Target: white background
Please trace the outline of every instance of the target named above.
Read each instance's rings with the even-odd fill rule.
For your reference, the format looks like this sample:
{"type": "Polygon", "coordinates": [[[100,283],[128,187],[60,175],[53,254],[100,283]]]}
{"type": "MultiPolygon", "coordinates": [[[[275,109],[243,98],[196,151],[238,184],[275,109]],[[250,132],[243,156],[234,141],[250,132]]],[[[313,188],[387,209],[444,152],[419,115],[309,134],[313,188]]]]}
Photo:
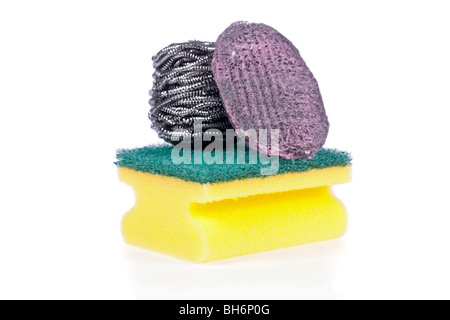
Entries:
{"type": "Polygon", "coordinates": [[[450,69],[450,6],[447,1],[114,1],[80,1],[1,1],[0,6],[0,103],[1,162],[0,237],[0,298],[67,299],[394,299],[450,298],[450,232],[448,140],[450,69]],[[331,125],[327,146],[351,151],[354,157],[354,182],[334,188],[349,210],[350,223],[347,235],[339,240],[235,258],[203,265],[196,265],[124,245],[120,232],[121,216],[134,205],[132,189],[118,181],[114,164],[115,149],[142,146],[158,142],[147,121],[148,92],[152,84],[152,55],[168,44],[195,39],[213,42],[229,24],[239,20],[263,22],[276,28],[296,45],[319,82],[331,125]]]}

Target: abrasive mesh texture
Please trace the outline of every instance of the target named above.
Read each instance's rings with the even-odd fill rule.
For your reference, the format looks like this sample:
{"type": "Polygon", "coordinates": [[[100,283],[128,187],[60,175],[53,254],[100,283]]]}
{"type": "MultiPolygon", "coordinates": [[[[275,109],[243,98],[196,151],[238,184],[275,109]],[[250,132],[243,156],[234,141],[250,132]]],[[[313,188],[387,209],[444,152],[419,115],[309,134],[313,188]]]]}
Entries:
{"type": "Polygon", "coordinates": [[[284,158],[290,159],[310,157],[320,150],[327,138],[329,125],[319,88],[316,80],[293,44],[276,30],[263,24],[254,24],[239,22],[232,25],[223,33],[218,38],[212,64],[214,77],[217,84],[228,115],[234,127],[245,130],[252,129],[280,129],[280,141],[278,149],[272,142],[267,149],[260,141],[255,141],[251,147],[269,154],[278,154],[284,158]]]}
{"type": "Polygon", "coordinates": [[[202,121],[202,128],[198,130],[198,136],[208,129],[217,129],[223,132],[226,128],[232,128],[225,110],[212,74],[211,65],[214,49],[214,43],[195,41],[185,43],[173,44],[165,48],[153,57],[155,71],[153,87],[150,93],[151,97],[150,101],[151,109],[149,113],[149,117],[152,123],[152,128],[156,130],[159,136],[166,141],[171,142],[174,138],[177,142],[179,137],[188,134],[194,137],[194,121],[202,121]]]}
{"type": "MultiPolygon", "coordinates": [[[[174,164],[171,158],[173,147],[169,146],[149,146],[141,148],[117,151],[117,166],[129,168],[137,171],[154,174],[179,178],[186,181],[202,183],[217,183],[250,178],[261,177],[261,168],[266,166],[259,161],[255,164],[251,164],[246,161],[246,164],[237,164],[238,150],[234,149],[234,164],[227,164],[226,155],[229,150],[225,149],[222,155],[222,160],[223,164],[194,164],[195,150],[191,150],[189,157],[192,161],[192,164],[174,164]]],[[[343,167],[351,164],[351,156],[349,153],[332,149],[322,149],[311,159],[297,159],[293,160],[283,159],[279,159],[279,174],[295,172],[305,172],[314,169],[320,169],[332,167],[343,167]]],[[[249,159],[249,148],[245,150],[245,159],[249,159]]]]}

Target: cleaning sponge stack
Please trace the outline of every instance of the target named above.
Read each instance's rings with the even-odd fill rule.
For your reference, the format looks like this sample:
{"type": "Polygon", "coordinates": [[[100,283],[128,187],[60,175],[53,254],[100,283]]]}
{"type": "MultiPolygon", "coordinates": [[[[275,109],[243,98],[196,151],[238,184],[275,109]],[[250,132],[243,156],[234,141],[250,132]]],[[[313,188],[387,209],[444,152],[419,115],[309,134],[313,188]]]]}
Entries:
{"type": "Polygon", "coordinates": [[[332,193],[331,186],[351,181],[351,156],[346,152],[323,148],[329,129],[329,124],[317,82],[294,45],[276,30],[265,25],[239,22],[233,24],[223,32],[215,43],[195,41],[170,45],[154,56],[155,71],[149,117],[159,136],[170,143],[182,138],[183,161],[174,160],[180,153],[179,146],[165,145],[117,151],[117,160],[120,180],[135,188],[136,206],[124,216],[122,224],[123,237],[128,244],[197,263],[210,261],[290,246],[338,238],[346,232],[347,214],[344,206],[332,193]],[[213,136],[212,148],[199,139],[213,136]],[[247,139],[251,130],[260,133],[247,139]],[[271,135],[265,139],[261,132],[271,135]],[[212,133],[207,129],[215,129],[217,134],[212,133]],[[213,152],[215,161],[204,161],[212,158],[213,152]]]}

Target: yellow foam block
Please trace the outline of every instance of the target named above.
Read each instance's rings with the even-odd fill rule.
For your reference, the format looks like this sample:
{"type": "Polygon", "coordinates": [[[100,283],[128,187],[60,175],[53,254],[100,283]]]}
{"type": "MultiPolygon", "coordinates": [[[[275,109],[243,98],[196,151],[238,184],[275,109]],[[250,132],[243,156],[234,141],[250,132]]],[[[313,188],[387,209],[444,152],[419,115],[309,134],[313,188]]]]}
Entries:
{"type": "Polygon", "coordinates": [[[197,263],[290,246],[337,238],[345,234],[347,223],[347,214],[344,206],[332,193],[329,186],[350,181],[351,175],[351,165],[344,167],[335,167],[311,170],[306,172],[282,174],[265,178],[254,178],[223,183],[205,184],[184,181],[180,179],[135,171],[124,167],[119,168],[119,178],[134,188],[136,195],[136,206],[123,217],[122,230],[126,243],[138,247],[155,251],[197,263]]]}

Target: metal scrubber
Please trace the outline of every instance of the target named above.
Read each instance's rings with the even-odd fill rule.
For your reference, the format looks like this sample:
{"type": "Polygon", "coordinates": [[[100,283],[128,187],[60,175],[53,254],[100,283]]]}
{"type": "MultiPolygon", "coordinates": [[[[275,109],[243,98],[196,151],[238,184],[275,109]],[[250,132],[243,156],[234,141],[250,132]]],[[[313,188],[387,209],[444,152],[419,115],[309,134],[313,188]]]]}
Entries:
{"type": "Polygon", "coordinates": [[[209,42],[192,41],[185,43],[173,44],[165,48],[153,57],[155,71],[153,88],[150,92],[151,97],[150,101],[151,109],[148,116],[152,122],[152,128],[156,130],[161,138],[169,142],[177,142],[182,135],[190,135],[194,138],[208,129],[216,129],[222,131],[232,127],[227,115],[216,84],[213,77],[211,66],[214,50],[214,43],[209,42]],[[194,125],[201,122],[202,128],[194,132],[194,125]]]}

